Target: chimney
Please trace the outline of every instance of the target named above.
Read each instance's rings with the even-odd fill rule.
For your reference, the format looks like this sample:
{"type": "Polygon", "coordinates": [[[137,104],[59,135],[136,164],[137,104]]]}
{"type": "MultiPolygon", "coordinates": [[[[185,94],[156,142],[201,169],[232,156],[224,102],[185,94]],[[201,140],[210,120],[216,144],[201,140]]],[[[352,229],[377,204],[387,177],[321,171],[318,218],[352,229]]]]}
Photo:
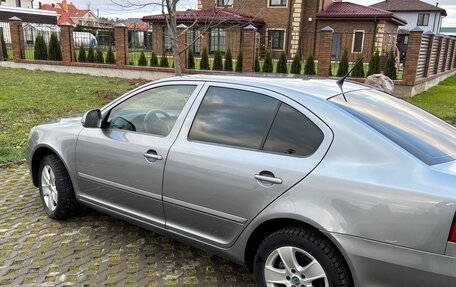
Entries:
{"type": "Polygon", "coordinates": [[[440,6],[439,5],[439,2],[436,2],[436,7],[440,6]]]}
{"type": "Polygon", "coordinates": [[[53,3],[50,5],[54,8],[55,8],[55,4],[53,3]]]}
{"type": "Polygon", "coordinates": [[[39,9],[43,8],[42,7],[42,2],[38,2],[39,9]]]}
{"type": "Polygon", "coordinates": [[[63,10],[68,13],[68,4],[67,0],[63,0],[62,2],[62,6],[61,4],[63,10]]]}

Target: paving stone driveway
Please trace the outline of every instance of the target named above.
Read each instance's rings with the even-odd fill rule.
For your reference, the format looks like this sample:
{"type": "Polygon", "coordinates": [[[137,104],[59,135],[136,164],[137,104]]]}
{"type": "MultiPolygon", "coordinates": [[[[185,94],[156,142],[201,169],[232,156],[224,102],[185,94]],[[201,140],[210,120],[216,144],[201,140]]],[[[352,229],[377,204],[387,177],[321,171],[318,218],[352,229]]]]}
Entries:
{"type": "Polygon", "coordinates": [[[254,286],[253,277],[244,268],[217,257],[117,219],[91,210],[76,218],[64,221],[50,220],[43,211],[37,190],[31,183],[28,174],[27,165],[23,165],[7,168],[0,168],[0,286],[16,286],[20,285],[33,286],[254,286]]]}

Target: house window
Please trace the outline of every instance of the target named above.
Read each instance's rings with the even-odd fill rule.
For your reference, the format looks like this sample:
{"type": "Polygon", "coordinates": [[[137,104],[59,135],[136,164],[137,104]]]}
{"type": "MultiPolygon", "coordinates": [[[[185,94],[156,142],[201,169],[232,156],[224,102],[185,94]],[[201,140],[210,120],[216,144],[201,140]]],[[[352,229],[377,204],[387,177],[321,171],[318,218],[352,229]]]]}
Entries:
{"type": "Polygon", "coordinates": [[[201,49],[200,30],[198,29],[193,29],[187,32],[187,44],[188,42],[191,46],[191,48],[195,54],[199,54],[201,49]]]}
{"type": "Polygon", "coordinates": [[[407,35],[405,35],[404,38],[403,43],[407,45],[409,40],[409,36],[407,35]]]}
{"type": "Polygon", "coordinates": [[[233,0],[216,0],[217,2],[217,7],[225,7],[232,6],[233,4],[233,0]]]}
{"type": "Polygon", "coordinates": [[[287,4],[287,0],[269,0],[269,6],[286,6],[287,4]]]}
{"type": "Polygon", "coordinates": [[[16,7],[21,7],[21,0],[16,0],[16,7]]]}
{"type": "Polygon", "coordinates": [[[226,50],[226,33],[225,29],[221,28],[215,28],[211,30],[210,45],[210,52],[212,53],[218,50],[225,52],[226,50]]]}
{"type": "Polygon", "coordinates": [[[364,32],[365,31],[354,31],[353,43],[352,52],[354,53],[358,53],[362,52],[363,48],[364,32]]]}
{"type": "Polygon", "coordinates": [[[428,26],[429,22],[429,20],[430,14],[428,13],[421,13],[417,15],[419,16],[418,17],[417,26],[428,26]]]}
{"type": "Polygon", "coordinates": [[[172,47],[170,34],[168,29],[167,27],[163,27],[163,42],[164,52],[170,52],[172,51],[172,47]]]}
{"type": "Polygon", "coordinates": [[[268,33],[268,41],[270,44],[271,49],[283,49],[284,47],[284,39],[285,31],[283,30],[269,30],[268,33]]]}

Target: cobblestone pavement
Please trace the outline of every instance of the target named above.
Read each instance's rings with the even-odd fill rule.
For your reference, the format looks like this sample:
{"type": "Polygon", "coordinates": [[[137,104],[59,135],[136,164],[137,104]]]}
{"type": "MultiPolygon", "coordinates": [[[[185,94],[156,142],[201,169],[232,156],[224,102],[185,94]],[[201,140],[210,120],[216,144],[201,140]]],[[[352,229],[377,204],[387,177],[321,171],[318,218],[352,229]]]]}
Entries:
{"type": "Polygon", "coordinates": [[[50,220],[43,211],[37,189],[31,184],[26,164],[7,168],[0,168],[0,286],[168,286],[254,286],[253,276],[244,268],[215,256],[117,219],[91,210],[76,218],[64,221],[50,220]]]}

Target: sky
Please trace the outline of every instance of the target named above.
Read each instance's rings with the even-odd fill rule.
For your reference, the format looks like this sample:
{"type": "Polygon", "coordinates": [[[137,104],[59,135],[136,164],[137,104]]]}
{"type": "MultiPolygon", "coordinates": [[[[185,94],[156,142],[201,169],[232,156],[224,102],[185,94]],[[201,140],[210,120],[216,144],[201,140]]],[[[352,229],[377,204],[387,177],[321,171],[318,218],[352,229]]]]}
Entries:
{"type": "MultiPolygon", "coordinates": [[[[116,17],[123,18],[133,18],[137,17],[140,18],[146,15],[155,14],[161,11],[155,6],[151,6],[139,9],[127,9],[113,3],[113,1],[122,2],[122,0],[67,0],[76,4],[78,7],[86,9],[89,7],[95,12],[99,9],[99,13],[101,17],[116,18],[116,17]]],[[[439,6],[446,9],[448,16],[443,19],[443,27],[456,27],[456,0],[423,0],[433,5],[437,2],[439,2],[439,6]]],[[[182,0],[182,4],[180,8],[184,9],[196,8],[196,0],[182,0]]],[[[350,2],[366,5],[369,5],[377,2],[381,2],[383,0],[350,0],[350,2]]],[[[41,2],[46,3],[60,2],[62,0],[36,0],[35,3],[41,2]]],[[[131,0],[133,1],[147,3],[155,2],[157,0],[131,0]]]]}

